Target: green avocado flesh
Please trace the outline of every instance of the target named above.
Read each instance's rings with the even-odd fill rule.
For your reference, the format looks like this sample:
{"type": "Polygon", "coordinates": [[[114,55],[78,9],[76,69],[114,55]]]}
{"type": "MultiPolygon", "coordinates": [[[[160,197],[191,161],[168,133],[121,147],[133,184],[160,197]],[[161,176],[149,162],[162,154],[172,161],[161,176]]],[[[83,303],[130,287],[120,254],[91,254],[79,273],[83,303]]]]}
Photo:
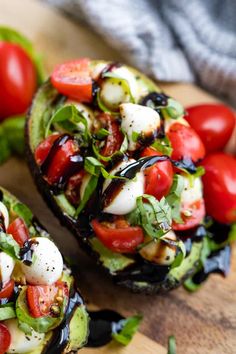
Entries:
{"type": "MultiPolygon", "coordinates": [[[[50,354],[50,351],[47,351],[47,346],[50,346],[50,340],[52,339],[54,332],[63,325],[67,309],[67,305],[61,308],[61,313],[59,317],[44,316],[44,317],[35,318],[30,315],[26,297],[26,286],[23,286],[16,300],[16,304],[10,303],[0,307],[0,321],[11,318],[15,318],[26,328],[31,328],[40,333],[45,333],[45,337],[42,343],[37,348],[25,354],[50,354]]],[[[69,325],[69,336],[64,353],[69,353],[73,351],[77,351],[85,345],[88,337],[89,316],[85,306],[82,302],[75,307],[75,308],[68,323],[69,325]]],[[[0,186],[0,192],[3,196],[2,201],[8,210],[10,218],[20,217],[25,221],[30,233],[38,237],[50,237],[47,232],[37,221],[33,216],[30,210],[16,198],[3,188],[0,186]]],[[[75,280],[69,268],[65,264],[61,279],[61,280],[67,283],[70,293],[74,291],[75,287],[75,280]]]]}
{"type": "MultiPolygon", "coordinates": [[[[99,264],[102,265],[115,281],[137,291],[157,292],[160,290],[169,290],[176,287],[195,271],[201,257],[202,243],[193,241],[191,249],[188,256],[184,259],[180,265],[175,268],[169,270],[165,279],[154,285],[145,281],[124,280],[121,273],[128,270],[134,266],[136,262],[134,258],[123,254],[113,252],[104,246],[97,238],[84,235],[81,238],[80,225],[80,218],[76,219],[76,209],[69,201],[63,192],[56,195],[51,191],[42,176],[39,167],[36,163],[34,157],[34,152],[37,146],[44,140],[46,126],[49,119],[55,112],[63,101],[63,97],[54,89],[48,80],[38,91],[33,102],[27,121],[26,131],[27,157],[30,168],[38,188],[45,200],[64,226],[68,227],[76,236],[80,244],[92,257],[96,258],[99,264]]],[[[153,92],[161,92],[160,88],[152,81],[138,71],[130,67],[124,66],[133,73],[139,89],[147,94],[153,92]]],[[[92,66],[105,62],[99,61],[92,61],[92,66]]]]}

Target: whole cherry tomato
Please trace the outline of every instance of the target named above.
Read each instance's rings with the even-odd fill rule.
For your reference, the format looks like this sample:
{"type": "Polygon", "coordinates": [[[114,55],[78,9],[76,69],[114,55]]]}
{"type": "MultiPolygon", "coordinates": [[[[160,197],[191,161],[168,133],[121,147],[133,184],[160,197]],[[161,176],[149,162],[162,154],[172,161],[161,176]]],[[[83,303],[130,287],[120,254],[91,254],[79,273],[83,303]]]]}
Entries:
{"type": "Polygon", "coordinates": [[[180,160],[188,158],[195,162],[196,162],[204,158],[205,154],[205,148],[200,138],[193,128],[190,127],[177,122],[172,124],[167,134],[172,146],[173,150],[171,157],[176,160],[180,160]]]}
{"type": "Polygon", "coordinates": [[[0,120],[13,115],[25,113],[30,104],[37,85],[37,76],[36,69],[32,61],[26,52],[19,45],[6,42],[0,42],[0,120]]]}
{"type": "Polygon", "coordinates": [[[207,213],[220,222],[225,223],[230,223],[236,221],[236,160],[233,156],[223,153],[214,153],[207,156],[201,163],[204,167],[206,171],[202,178],[203,182],[204,190],[204,196],[206,207],[207,213]]]}
{"type": "Polygon", "coordinates": [[[92,79],[90,75],[89,68],[89,59],[83,58],[83,59],[71,61],[58,65],[54,70],[51,76],[51,82],[54,87],[62,94],[75,99],[80,102],[91,102],[92,98],[92,79]]]}
{"type": "Polygon", "coordinates": [[[226,106],[222,104],[214,103],[209,104],[202,104],[196,105],[186,108],[187,115],[185,117],[193,129],[197,132],[205,146],[206,150],[208,153],[216,151],[223,150],[225,146],[230,138],[234,129],[236,118],[234,112],[226,106]]]}

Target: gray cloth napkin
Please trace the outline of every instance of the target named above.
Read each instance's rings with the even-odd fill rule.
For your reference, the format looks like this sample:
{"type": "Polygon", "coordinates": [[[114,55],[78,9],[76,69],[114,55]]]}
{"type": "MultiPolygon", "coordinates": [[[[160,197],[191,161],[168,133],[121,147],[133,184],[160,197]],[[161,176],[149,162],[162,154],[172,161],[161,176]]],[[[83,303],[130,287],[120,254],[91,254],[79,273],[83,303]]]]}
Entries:
{"type": "Polygon", "coordinates": [[[218,95],[223,96],[236,106],[236,0],[44,0],[62,9],[74,17],[86,22],[107,41],[110,45],[119,50],[129,63],[134,65],[155,78],[164,81],[175,81],[196,82],[205,88],[218,95]]]}

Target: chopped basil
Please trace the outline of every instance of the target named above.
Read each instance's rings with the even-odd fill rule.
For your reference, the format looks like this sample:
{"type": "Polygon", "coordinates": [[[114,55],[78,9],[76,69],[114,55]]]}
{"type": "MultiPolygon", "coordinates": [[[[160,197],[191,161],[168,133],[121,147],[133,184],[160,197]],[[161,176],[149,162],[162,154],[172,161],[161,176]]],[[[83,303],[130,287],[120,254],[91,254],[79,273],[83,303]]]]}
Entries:
{"type": "Polygon", "coordinates": [[[171,228],[171,209],[169,205],[164,197],[159,201],[154,197],[150,195],[145,194],[142,196],[137,198],[137,208],[132,212],[128,215],[128,219],[131,225],[138,225],[142,227],[145,231],[147,235],[154,239],[159,239],[168,232],[171,228]]]}
{"type": "Polygon", "coordinates": [[[132,133],[132,140],[133,142],[137,142],[140,136],[140,133],[138,133],[134,131],[132,133]]]}
{"type": "Polygon", "coordinates": [[[177,101],[172,98],[168,98],[168,103],[166,107],[161,108],[161,112],[164,118],[167,118],[176,119],[184,115],[184,109],[182,105],[177,101]]]}
{"type": "Polygon", "coordinates": [[[0,250],[4,251],[6,253],[10,256],[15,259],[20,259],[20,247],[18,244],[11,235],[7,234],[3,232],[0,232],[0,250]]]}
{"type": "Polygon", "coordinates": [[[43,68],[41,55],[40,55],[35,51],[33,46],[31,42],[25,37],[23,35],[16,31],[11,28],[3,26],[0,26],[0,40],[8,42],[17,44],[24,49],[32,60],[35,65],[37,73],[38,83],[39,85],[43,83],[45,77],[44,70],[43,68]]]}
{"type": "Polygon", "coordinates": [[[14,303],[10,303],[9,301],[9,303],[2,305],[0,305],[0,321],[3,321],[8,319],[15,318],[16,316],[14,305],[14,303]]]}
{"type": "Polygon", "coordinates": [[[100,161],[93,157],[89,156],[90,157],[85,157],[85,162],[84,167],[86,171],[92,175],[97,176],[98,176],[101,174],[106,179],[116,179],[129,180],[128,178],[122,177],[115,175],[113,175],[106,171],[103,164],[100,161]]]}
{"type": "Polygon", "coordinates": [[[109,131],[107,129],[101,128],[99,131],[94,134],[93,138],[96,140],[102,140],[109,135],[110,135],[109,131]]]}
{"type": "MultiPolygon", "coordinates": [[[[186,255],[186,249],[183,241],[182,240],[178,240],[173,242],[176,244],[178,250],[177,252],[177,256],[176,256],[174,261],[171,265],[171,267],[172,269],[177,267],[181,264],[184,259],[186,255]]],[[[163,236],[162,240],[164,238],[163,236]]]]}
{"type": "Polygon", "coordinates": [[[236,223],[235,223],[231,225],[231,228],[229,234],[228,242],[230,242],[230,243],[236,240],[236,223]]]}
{"type": "Polygon", "coordinates": [[[112,332],[112,338],[119,343],[123,345],[128,345],[137,331],[138,331],[140,324],[143,318],[143,316],[141,315],[136,315],[120,321],[120,323],[122,327],[121,331],[117,333],[112,332]]]}
{"type": "Polygon", "coordinates": [[[167,137],[163,137],[165,138],[158,139],[157,138],[151,146],[152,147],[163,154],[169,156],[171,156],[172,152],[173,149],[172,149],[170,141],[167,137]]]}
{"type": "Polygon", "coordinates": [[[91,175],[90,179],[85,189],[83,197],[77,209],[76,210],[75,217],[79,217],[78,216],[84,208],[87,203],[94,192],[97,186],[98,181],[98,177],[95,175],[91,175]]]}
{"type": "Polygon", "coordinates": [[[17,215],[18,216],[24,220],[27,225],[27,226],[31,226],[31,222],[32,222],[33,215],[31,211],[27,206],[23,204],[18,202],[19,203],[14,204],[12,209],[17,215]]]}
{"type": "Polygon", "coordinates": [[[180,212],[181,206],[181,195],[184,189],[184,177],[180,175],[176,174],[175,173],[172,186],[170,191],[167,197],[166,198],[167,201],[171,207],[171,211],[173,220],[178,223],[183,223],[180,212]]]}
{"type": "Polygon", "coordinates": [[[168,354],[176,354],[176,341],[174,336],[169,336],[168,341],[168,354]]]}

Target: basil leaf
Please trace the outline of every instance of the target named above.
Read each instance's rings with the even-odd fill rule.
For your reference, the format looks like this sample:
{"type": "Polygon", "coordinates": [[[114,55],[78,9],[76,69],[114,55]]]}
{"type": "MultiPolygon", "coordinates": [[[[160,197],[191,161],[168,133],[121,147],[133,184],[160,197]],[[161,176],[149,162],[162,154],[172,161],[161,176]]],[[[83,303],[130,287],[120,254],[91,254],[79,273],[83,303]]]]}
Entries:
{"type": "Polygon", "coordinates": [[[0,40],[3,41],[17,44],[25,50],[34,63],[37,71],[37,75],[38,85],[42,84],[45,78],[44,68],[43,67],[41,55],[38,54],[35,50],[31,42],[24,36],[18,32],[11,28],[3,26],[0,26],[0,40]]]}
{"type": "Polygon", "coordinates": [[[183,223],[180,212],[181,206],[181,195],[184,189],[184,180],[183,176],[176,174],[175,174],[173,179],[173,183],[170,190],[169,194],[165,197],[167,201],[171,207],[171,211],[173,220],[178,223],[183,223]]]}
{"type": "Polygon", "coordinates": [[[173,241],[176,243],[178,250],[177,256],[176,256],[174,261],[171,265],[171,269],[175,268],[179,266],[180,266],[180,265],[184,259],[186,255],[186,249],[183,241],[181,240],[177,240],[179,241],[173,241]]]}
{"type": "Polygon", "coordinates": [[[20,259],[20,247],[18,244],[11,235],[7,234],[3,232],[0,232],[0,249],[6,253],[10,256],[15,259],[20,259]]]}
{"type": "Polygon", "coordinates": [[[168,341],[168,354],[176,354],[176,341],[174,336],[169,336],[168,341]]]}
{"type": "Polygon", "coordinates": [[[230,243],[236,240],[236,223],[235,223],[231,225],[231,227],[228,238],[228,242],[230,243]]]}
{"type": "Polygon", "coordinates": [[[3,321],[8,319],[15,318],[16,316],[14,305],[14,303],[10,303],[9,301],[9,303],[2,305],[0,305],[0,321],[3,321]]]}
{"type": "Polygon", "coordinates": [[[91,196],[94,192],[96,189],[98,181],[98,177],[96,175],[92,175],[85,189],[85,191],[82,199],[77,209],[76,210],[75,217],[79,217],[78,216],[84,208],[91,196]]]}
{"type": "Polygon", "coordinates": [[[137,331],[138,331],[140,324],[143,318],[144,317],[140,315],[136,315],[120,321],[122,328],[120,332],[116,333],[112,333],[112,338],[119,343],[123,345],[128,345],[137,331]]]}
{"type": "Polygon", "coordinates": [[[152,145],[150,146],[152,147],[163,154],[169,156],[171,156],[173,150],[171,146],[170,140],[166,137],[160,139],[156,139],[152,145]]]}
{"type": "Polygon", "coordinates": [[[167,105],[167,106],[161,108],[161,112],[164,118],[166,119],[170,118],[172,119],[176,119],[184,115],[184,109],[182,105],[177,101],[172,98],[168,98],[167,105]]]}
{"type": "Polygon", "coordinates": [[[97,176],[99,176],[101,172],[101,167],[102,169],[103,165],[100,161],[93,157],[85,157],[84,169],[89,173],[92,175],[97,176]]]}
{"type": "Polygon", "coordinates": [[[139,138],[140,135],[141,134],[134,131],[132,133],[132,140],[133,142],[137,142],[139,138]]]}
{"type": "Polygon", "coordinates": [[[23,204],[18,202],[19,203],[14,204],[12,209],[18,216],[24,220],[27,226],[31,226],[31,222],[32,222],[33,215],[31,211],[27,206],[23,204]]]}
{"type": "Polygon", "coordinates": [[[109,135],[110,135],[109,131],[107,129],[101,128],[99,131],[94,134],[94,136],[93,136],[95,140],[102,140],[109,135]]]}

